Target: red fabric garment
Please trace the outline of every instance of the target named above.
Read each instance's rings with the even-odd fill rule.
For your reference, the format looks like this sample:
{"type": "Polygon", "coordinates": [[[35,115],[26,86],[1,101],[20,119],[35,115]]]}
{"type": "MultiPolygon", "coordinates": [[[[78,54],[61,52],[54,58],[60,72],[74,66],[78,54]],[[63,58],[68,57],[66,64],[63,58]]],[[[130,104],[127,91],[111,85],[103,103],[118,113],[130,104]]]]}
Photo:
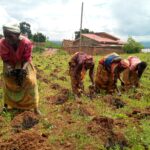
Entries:
{"type": "MultiPolygon", "coordinates": [[[[114,76],[114,71],[116,67],[117,67],[119,63],[117,62],[115,62],[111,64],[110,69],[110,76],[113,80],[114,76]]],[[[104,62],[107,57],[103,57],[103,58],[99,60],[99,64],[103,65],[104,67],[104,62]]],[[[105,69],[107,72],[106,68],[105,69]]]]}
{"type": "Polygon", "coordinates": [[[93,58],[91,55],[90,55],[80,52],[76,54],[77,59],[76,57],[77,61],[77,63],[80,64],[86,64],[84,63],[88,60],[91,60],[92,62],[93,58]]]}
{"type": "Polygon", "coordinates": [[[134,71],[136,67],[141,61],[138,57],[134,56],[129,56],[128,59],[130,64],[130,68],[129,66],[130,70],[134,71]]]}
{"type": "Polygon", "coordinates": [[[99,64],[105,65],[104,64],[104,62],[105,58],[103,58],[99,60],[99,64]]]}
{"type": "MultiPolygon", "coordinates": [[[[120,64],[117,62],[113,62],[115,63],[112,63],[110,67],[111,69],[111,73],[113,74],[114,73],[114,69],[116,66],[116,65],[120,64]]],[[[103,58],[99,60],[99,64],[105,65],[104,64],[105,58],[103,58]]]]}
{"type": "Polygon", "coordinates": [[[22,63],[27,61],[31,61],[32,45],[31,41],[25,37],[23,35],[22,38],[19,43],[19,45],[16,51],[14,51],[12,46],[8,44],[6,40],[4,38],[0,40],[0,55],[3,61],[4,61],[14,66],[18,63],[22,63]]]}

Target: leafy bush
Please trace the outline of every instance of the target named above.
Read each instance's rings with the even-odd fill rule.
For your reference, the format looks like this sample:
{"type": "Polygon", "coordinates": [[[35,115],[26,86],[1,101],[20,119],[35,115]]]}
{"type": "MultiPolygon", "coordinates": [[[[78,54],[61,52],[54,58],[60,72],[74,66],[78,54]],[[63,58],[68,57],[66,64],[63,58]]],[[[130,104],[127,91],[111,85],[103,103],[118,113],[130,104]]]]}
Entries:
{"type": "Polygon", "coordinates": [[[46,41],[45,46],[47,48],[55,48],[60,49],[61,47],[61,43],[57,43],[49,41],[46,41]]]}
{"type": "Polygon", "coordinates": [[[35,33],[32,38],[33,38],[33,41],[36,42],[45,42],[46,40],[46,36],[41,33],[35,33]]]}
{"type": "Polygon", "coordinates": [[[32,38],[31,25],[29,23],[25,22],[21,22],[20,25],[20,29],[22,34],[27,35],[29,39],[33,39],[32,38]]]}
{"type": "Polygon", "coordinates": [[[33,50],[34,53],[40,53],[44,51],[44,47],[38,46],[36,47],[34,47],[33,50]]]}
{"type": "Polygon", "coordinates": [[[129,37],[126,44],[125,44],[123,48],[126,53],[139,53],[142,48],[144,48],[144,47],[141,43],[137,42],[131,37],[129,37]]]}

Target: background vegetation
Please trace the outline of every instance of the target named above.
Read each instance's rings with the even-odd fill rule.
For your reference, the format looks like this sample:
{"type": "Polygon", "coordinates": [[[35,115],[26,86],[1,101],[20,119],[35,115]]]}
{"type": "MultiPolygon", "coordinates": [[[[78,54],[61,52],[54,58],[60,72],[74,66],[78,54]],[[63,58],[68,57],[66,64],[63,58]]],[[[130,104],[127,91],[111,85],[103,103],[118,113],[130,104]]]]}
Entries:
{"type": "Polygon", "coordinates": [[[142,49],[145,47],[139,42],[137,42],[131,37],[129,37],[127,41],[127,44],[126,42],[123,48],[126,53],[139,53],[141,50],[142,49]]]}

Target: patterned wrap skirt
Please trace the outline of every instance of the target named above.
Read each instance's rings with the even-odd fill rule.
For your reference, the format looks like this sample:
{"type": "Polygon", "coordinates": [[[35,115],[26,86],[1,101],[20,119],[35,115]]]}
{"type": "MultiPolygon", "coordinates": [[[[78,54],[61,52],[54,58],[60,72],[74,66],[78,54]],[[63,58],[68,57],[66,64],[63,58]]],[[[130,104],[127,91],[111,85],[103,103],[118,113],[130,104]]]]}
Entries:
{"type": "Polygon", "coordinates": [[[138,87],[139,85],[139,79],[136,71],[130,71],[130,69],[126,69],[123,73],[122,81],[123,79],[125,86],[126,87],[130,87],[134,86],[138,87]]]}
{"type": "MultiPolygon", "coordinates": [[[[29,109],[36,108],[38,107],[39,99],[38,87],[37,82],[36,75],[36,71],[32,63],[29,63],[29,64],[26,69],[27,73],[27,75],[23,81],[23,82],[22,86],[19,86],[15,81],[15,77],[11,76],[7,76],[6,73],[7,69],[4,63],[3,67],[3,75],[2,77],[3,79],[4,103],[8,105],[8,107],[22,109],[29,109]]],[[[18,69],[20,68],[18,64],[15,68],[18,69]]]]}
{"type": "Polygon", "coordinates": [[[112,73],[108,72],[104,66],[100,63],[99,62],[98,66],[95,79],[95,83],[96,89],[103,89],[108,91],[109,92],[113,92],[115,90],[115,86],[116,82],[114,79],[114,75],[113,77],[112,73]]]}

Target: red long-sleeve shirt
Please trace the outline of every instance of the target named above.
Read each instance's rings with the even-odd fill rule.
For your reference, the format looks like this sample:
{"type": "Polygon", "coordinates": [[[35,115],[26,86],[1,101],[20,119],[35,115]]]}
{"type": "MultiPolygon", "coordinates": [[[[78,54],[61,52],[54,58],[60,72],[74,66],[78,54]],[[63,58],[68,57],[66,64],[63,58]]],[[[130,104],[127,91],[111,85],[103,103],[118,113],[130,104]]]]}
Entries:
{"type": "Polygon", "coordinates": [[[4,38],[0,40],[0,55],[3,61],[9,63],[9,64],[14,66],[18,63],[22,63],[27,61],[31,61],[32,46],[32,42],[28,39],[26,37],[22,36],[22,38],[19,43],[17,50],[15,51],[12,46],[8,44],[6,40],[4,38]]]}

